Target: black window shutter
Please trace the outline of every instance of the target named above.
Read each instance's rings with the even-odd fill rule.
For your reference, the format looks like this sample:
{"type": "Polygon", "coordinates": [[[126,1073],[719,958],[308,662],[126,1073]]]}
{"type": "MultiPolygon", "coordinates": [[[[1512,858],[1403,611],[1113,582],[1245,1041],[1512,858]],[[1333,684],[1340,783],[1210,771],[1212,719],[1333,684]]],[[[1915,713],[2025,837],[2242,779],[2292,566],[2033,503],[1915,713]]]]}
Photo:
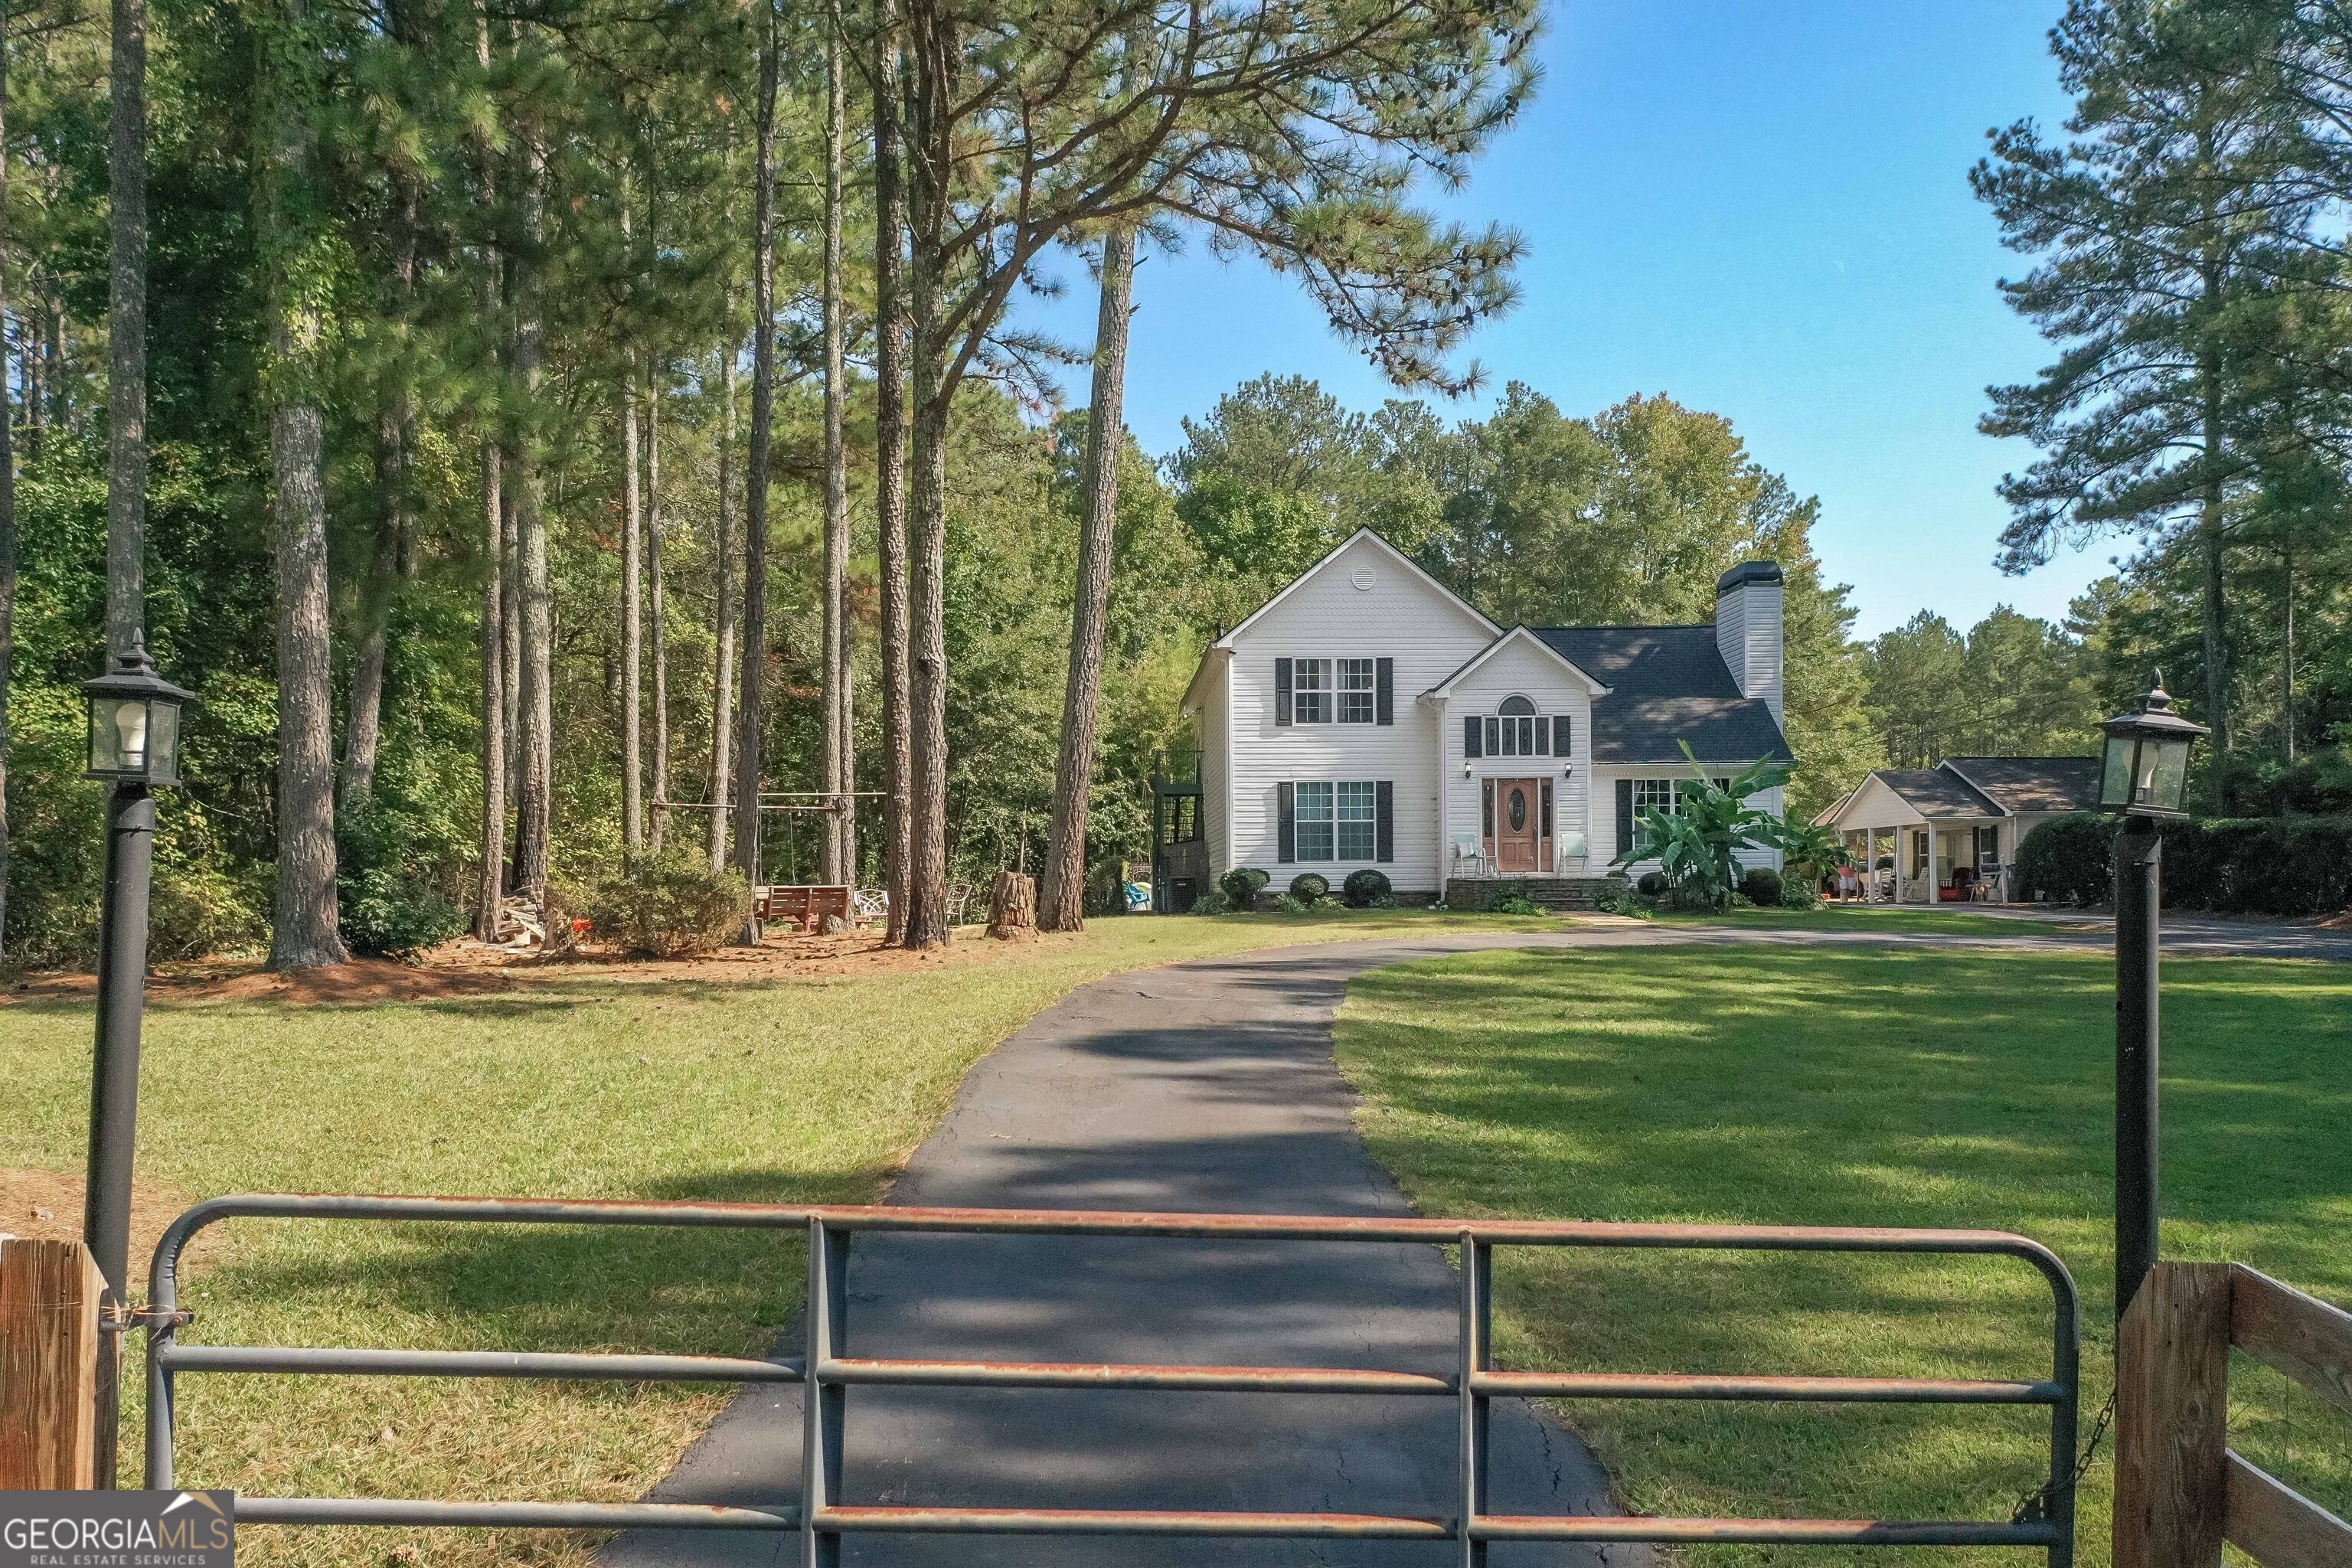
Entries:
{"type": "Polygon", "coordinates": [[[1277,726],[1290,726],[1293,721],[1293,660],[1289,658],[1278,658],[1275,662],[1276,700],[1276,713],[1275,721],[1277,726]]]}
{"type": "Polygon", "coordinates": [[[1553,755],[1564,758],[1572,756],[1572,728],[1570,716],[1563,713],[1555,716],[1552,721],[1553,730],[1553,755]]]}
{"type": "MultiPolygon", "coordinates": [[[[1278,862],[1286,864],[1296,862],[1295,785],[1288,781],[1277,784],[1278,829],[1278,862]]],[[[1288,661],[1284,659],[1281,663],[1286,671],[1288,661]]]]}
{"type": "Polygon", "coordinates": [[[1394,860],[1392,816],[1393,801],[1393,781],[1376,782],[1376,862],[1389,863],[1394,860]]]}
{"type": "Polygon", "coordinates": [[[1616,853],[1622,856],[1629,852],[1633,846],[1633,781],[1620,778],[1616,783],[1616,853]]]}
{"type": "Polygon", "coordinates": [[[1376,723],[1380,725],[1393,725],[1393,661],[1391,658],[1383,657],[1376,659],[1376,723]]]}
{"type": "Polygon", "coordinates": [[[1465,718],[1465,754],[1466,759],[1475,759],[1482,756],[1482,722],[1479,716],[1471,715],[1465,718]]]}

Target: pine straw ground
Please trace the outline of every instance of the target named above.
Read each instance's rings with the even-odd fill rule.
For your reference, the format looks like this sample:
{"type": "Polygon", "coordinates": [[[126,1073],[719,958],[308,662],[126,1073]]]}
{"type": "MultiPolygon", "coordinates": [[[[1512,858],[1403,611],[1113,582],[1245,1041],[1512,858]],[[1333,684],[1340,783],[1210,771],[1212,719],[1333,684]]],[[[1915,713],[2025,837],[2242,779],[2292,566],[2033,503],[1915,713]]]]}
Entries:
{"type": "MultiPolygon", "coordinates": [[[[286,1190],[777,1201],[874,1202],[942,1114],[970,1065],[1045,1007],[1084,983],[1121,970],[1253,948],[1444,928],[1535,929],[1557,921],[1339,910],[1327,915],[1098,921],[1082,934],[1008,944],[971,938],[935,955],[872,952],[870,940],[799,941],[676,965],[575,962],[499,968],[476,955],[423,969],[357,964],[288,981],[235,965],[164,977],[148,1011],[141,1129],[141,1280],[152,1235],[187,1200],[230,1192],[286,1190]]],[[[238,1221],[216,1230],[183,1300],[200,1314],[190,1339],[220,1342],[758,1354],[771,1346],[800,1298],[799,1241],[765,1233],[238,1221]]],[[[182,1382],[181,1480],[256,1494],[628,1500],[657,1479],[730,1395],[728,1388],[383,1379],[192,1376],[182,1382]]],[[[74,1234],[78,1221],[92,1022],[86,982],[29,981],[0,1001],[0,1230],[74,1234]]],[[[240,1546],[258,1566],[584,1562],[591,1536],[253,1528],[240,1546]]],[[[126,1475],[139,1473],[137,1409],[125,1429],[126,1475]]]]}

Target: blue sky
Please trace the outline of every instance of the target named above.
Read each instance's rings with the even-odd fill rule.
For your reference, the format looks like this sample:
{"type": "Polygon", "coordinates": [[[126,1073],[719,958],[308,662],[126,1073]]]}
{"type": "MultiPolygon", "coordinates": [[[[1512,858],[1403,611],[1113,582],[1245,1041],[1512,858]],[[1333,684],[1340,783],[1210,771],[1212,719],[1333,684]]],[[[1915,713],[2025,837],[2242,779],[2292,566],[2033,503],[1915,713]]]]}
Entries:
{"type": "MultiPolygon", "coordinates": [[[[1956,5],[1855,0],[1557,0],[1541,48],[1546,78],[1535,102],[1445,205],[1462,218],[1514,225],[1529,241],[1519,309],[1482,330],[1468,350],[1491,374],[1488,395],[1448,405],[1451,416],[1481,413],[1507,380],[1524,380],[1575,414],[1656,392],[1728,416],[1758,458],[1824,503],[1816,546],[1835,579],[1851,583],[1865,637],[1930,606],[1965,626],[2000,602],[2055,617],[2111,553],[2069,554],[2020,580],[1990,565],[2004,510],[1992,486],[2031,449],[1976,434],[1987,384],[2026,378],[2050,360],[2049,345],[2002,304],[1995,281],[2024,270],[1965,183],[1989,128],[2029,113],[2054,125],[2066,112],[2045,43],[2059,1],[1964,0],[1956,5]]],[[[1223,266],[1196,244],[1182,255],[1149,254],[1139,272],[1128,395],[1128,420],[1147,450],[1164,454],[1181,442],[1180,420],[1259,372],[1307,374],[1359,408],[1391,394],[1291,287],[1250,261],[1223,266]]],[[[1066,296],[1024,313],[1076,344],[1091,342],[1094,303],[1082,272],[1066,296]]],[[[1084,399],[1083,369],[1068,384],[1084,399]]]]}

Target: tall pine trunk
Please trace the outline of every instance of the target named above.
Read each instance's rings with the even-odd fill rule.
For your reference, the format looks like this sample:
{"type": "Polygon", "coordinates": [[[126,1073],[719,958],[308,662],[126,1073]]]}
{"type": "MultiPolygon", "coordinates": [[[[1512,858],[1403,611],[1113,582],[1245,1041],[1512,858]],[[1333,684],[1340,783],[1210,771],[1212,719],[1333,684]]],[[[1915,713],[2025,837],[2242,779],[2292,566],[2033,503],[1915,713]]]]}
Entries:
{"type": "Polygon", "coordinates": [[[716,651],[710,726],[709,826],[709,850],[711,870],[719,870],[726,864],[731,783],[730,765],[734,722],[733,686],[736,631],[736,608],[732,580],[734,541],[731,479],[736,436],[737,348],[730,343],[723,349],[720,376],[723,399],[719,458],[714,553],[716,651]]]}
{"type": "Polygon", "coordinates": [[[643,563],[637,379],[634,366],[625,374],[621,416],[623,484],[621,620],[622,642],[621,720],[623,733],[622,808],[624,851],[631,862],[637,860],[643,847],[642,751],[643,616],[642,595],[643,563]]]}
{"type": "Polygon", "coordinates": [[[479,463],[483,504],[483,576],[479,640],[481,666],[481,875],[474,925],[480,941],[498,942],[503,935],[502,899],[504,894],[507,797],[505,718],[501,674],[503,555],[500,494],[503,487],[498,432],[487,425],[481,435],[479,463]]]}
{"type": "Polygon", "coordinates": [[[953,21],[928,0],[909,5],[910,36],[915,59],[915,91],[908,141],[912,168],[911,277],[911,399],[913,405],[911,499],[908,541],[911,767],[908,791],[911,820],[906,945],[918,950],[941,946],[950,939],[947,904],[944,566],[946,436],[950,396],[942,306],[947,201],[953,161],[949,108],[957,48],[953,21]]]}
{"type": "Polygon", "coordinates": [[[545,155],[538,125],[526,128],[520,194],[520,255],[516,264],[513,379],[524,409],[509,481],[516,537],[520,596],[517,818],[512,882],[520,892],[544,910],[551,865],[552,705],[551,677],[552,605],[546,528],[539,490],[536,403],[543,356],[543,325],[539,295],[542,281],[529,257],[541,234],[545,155]]]}
{"type": "MultiPolygon", "coordinates": [[[[482,788],[480,879],[474,925],[478,939],[492,943],[503,938],[508,773],[507,704],[505,688],[505,578],[510,569],[505,542],[500,420],[491,412],[481,419],[479,464],[483,532],[483,582],[479,627],[482,788]]],[[[500,321],[499,253],[494,239],[497,216],[496,159],[486,142],[478,158],[484,230],[478,291],[486,362],[496,370],[500,321]]],[[[477,12],[477,61],[486,78],[492,63],[487,10],[477,12]]]]}
{"type": "Polygon", "coordinates": [[[648,617],[653,707],[650,818],[648,827],[649,855],[658,860],[665,848],[670,745],[668,713],[664,557],[664,528],[661,506],[660,441],[659,416],[661,393],[657,364],[647,380],[645,431],[646,538],[648,563],[648,617]]]}
{"type": "Polygon", "coordinates": [[[109,647],[118,653],[143,636],[144,492],[148,462],[146,423],[147,284],[146,72],[146,0],[111,0],[109,157],[110,213],[108,412],[110,448],[108,499],[106,625],[109,647]]]}
{"type": "Polygon", "coordinates": [[[1072,640],[1046,852],[1037,902],[1039,927],[1046,931],[1075,931],[1082,929],[1087,817],[1103,677],[1103,652],[1114,544],[1119,458],[1123,447],[1123,389],[1129,336],[1135,239],[1133,230],[1121,228],[1106,235],[1103,250],[1097,329],[1087,430],[1086,513],[1080,538],[1072,640]]]}
{"type": "MultiPolygon", "coordinates": [[[[734,805],[737,862],[751,883],[760,881],[760,787],[761,773],[768,509],[773,396],[774,303],[773,296],[774,184],[773,163],[780,44],[774,0],[761,0],[760,75],[755,138],[752,402],[746,479],[746,521],[743,638],[739,703],[740,715],[734,805]]],[[[757,920],[746,924],[743,940],[757,941],[757,920]]]]}
{"type": "MultiPolygon", "coordinates": [[[[2216,763],[2211,769],[2210,804],[2215,816],[2226,813],[2225,769],[2217,764],[2232,748],[2232,732],[2228,708],[2231,657],[2228,637],[2224,565],[2227,519],[2221,471],[2225,461],[2221,370],[2215,354],[2208,353],[2200,364],[2203,405],[2201,436],[2205,471],[2198,531],[2201,569],[2205,705],[2204,721],[2211,728],[2211,752],[2216,763]]],[[[2218,272],[2208,270],[2207,298],[2218,298],[2221,285],[2218,272]]]]}
{"type": "MultiPolygon", "coordinates": [[[[389,621],[410,552],[410,471],[415,415],[407,363],[393,365],[394,383],[379,414],[374,451],[376,539],[360,599],[360,634],[346,700],[346,734],[340,797],[344,810],[372,798],[380,747],[389,621]]],[[[388,234],[392,296],[389,313],[396,325],[404,328],[413,317],[421,195],[414,172],[401,163],[393,171],[394,199],[388,234]]],[[[408,7],[395,4],[385,6],[388,28],[402,44],[414,47],[408,7]]]]}
{"type": "Polygon", "coordinates": [[[877,358],[877,522],[878,534],[881,700],[885,801],[884,862],[888,910],[886,941],[903,941],[908,904],[911,814],[908,801],[911,777],[910,684],[908,626],[906,411],[907,340],[904,248],[907,213],[901,142],[902,86],[900,61],[902,33],[898,0],[880,0],[881,23],[877,42],[875,121],[877,358]]]}
{"type": "Polygon", "coordinates": [[[2282,735],[2284,759],[2292,763],[2296,758],[2298,741],[2296,721],[2294,553],[2291,536],[2282,548],[2283,603],[2284,619],[2282,647],[2282,735]]]}
{"type": "MultiPolygon", "coordinates": [[[[308,85],[281,65],[264,89],[271,94],[268,165],[261,195],[262,244],[269,264],[270,447],[275,489],[278,763],[276,873],[269,969],[283,971],[338,963],[347,956],[340,936],[337,899],[323,411],[320,401],[326,313],[310,253],[319,243],[310,215],[308,85]]],[[[303,4],[294,0],[287,14],[299,37],[303,4]]]]}
{"type": "MultiPolygon", "coordinates": [[[[10,745],[10,689],[13,673],[13,617],[18,583],[12,410],[5,384],[0,386],[0,961],[5,961],[11,847],[6,790],[10,745]]],[[[5,256],[12,237],[7,215],[8,179],[5,155],[6,72],[0,68],[0,256],[5,256]]],[[[35,422],[39,395],[37,383],[28,374],[26,379],[28,427],[35,422]]],[[[5,0],[0,0],[0,62],[5,62],[9,16],[5,0]]],[[[6,319],[5,269],[0,269],[0,322],[6,319]]],[[[29,321],[25,334],[27,341],[32,337],[29,321]]]]}
{"type": "Polygon", "coordinates": [[[824,827],[819,880],[832,885],[854,880],[854,830],[846,796],[853,788],[850,763],[848,634],[845,593],[849,531],[844,426],[845,410],[843,251],[844,67],[837,4],[827,4],[825,152],[822,271],[824,385],[823,697],[825,710],[822,764],[824,789],[834,795],[824,827]]]}

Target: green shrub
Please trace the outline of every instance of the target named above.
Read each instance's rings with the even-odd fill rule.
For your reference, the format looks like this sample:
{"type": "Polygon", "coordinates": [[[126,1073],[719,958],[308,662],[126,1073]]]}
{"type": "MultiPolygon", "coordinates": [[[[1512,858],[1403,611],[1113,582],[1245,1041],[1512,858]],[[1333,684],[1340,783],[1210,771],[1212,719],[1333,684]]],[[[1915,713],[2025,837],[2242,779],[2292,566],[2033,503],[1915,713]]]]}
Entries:
{"type": "Polygon", "coordinates": [[[1754,906],[1767,908],[1779,907],[1782,901],[1786,884],[1780,872],[1769,867],[1755,867],[1746,870],[1739,880],[1738,890],[1754,906]]]}
{"type": "Polygon", "coordinates": [[[2352,907],[2352,817],[2288,816],[2265,818],[2168,823],[2163,827],[2162,880],[2166,903],[2176,908],[2290,916],[2326,915],[2352,907]]]}
{"type": "Polygon", "coordinates": [[[1546,911],[1522,894],[1512,893],[1490,903],[1484,911],[1492,914],[1513,915],[1540,915],[1546,911]]]}
{"type": "Polygon", "coordinates": [[[1328,898],[1329,894],[1329,885],[1328,879],[1317,872],[1306,871],[1296,875],[1289,884],[1288,896],[1296,900],[1303,906],[1310,906],[1328,898]]]}
{"type": "Polygon", "coordinates": [[[338,890],[341,932],[347,948],[358,954],[405,957],[461,934],[468,921],[431,875],[445,848],[437,823],[394,793],[388,779],[383,793],[374,800],[353,803],[339,811],[336,824],[338,890]]]}
{"type": "MultiPolygon", "coordinates": [[[[2352,817],[2338,816],[2284,816],[2256,818],[2162,823],[2162,896],[2168,908],[2294,917],[2329,914],[2352,907],[2352,817]]],[[[2082,812],[2053,819],[2030,833],[2018,853],[2017,874],[2026,896],[2074,904],[2104,903],[2112,896],[2111,866],[2117,819],[2082,812]]]]}
{"type": "Polygon", "coordinates": [[[1820,892],[1810,878],[1790,878],[1784,880],[1779,905],[1782,909],[1809,910],[1819,908],[1822,901],[1820,892]]]}
{"type": "Polygon", "coordinates": [[[2116,819],[2087,811],[2059,816],[2033,828],[2018,848],[2015,869],[2019,888],[2025,898],[2074,905],[2101,904],[2112,895],[2112,847],[2118,826],[2116,819]]]}
{"type": "Polygon", "coordinates": [[[1286,893],[1277,898],[1273,907],[1276,912],[1286,914],[1306,913],[1311,906],[1291,893],[1286,893]]]}
{"type": "Polygon", "coordinates": [[[1373,868],[1361,868],[1350,873],[1343,881],[1341,889],[1342,900],[1351,908],[1384,907],[1376,901],[1388,897],[1391,891],[1391,882],[1384,873],[1373,868]]]}
{"type": "Polygon", "coordinates": [[[1269,884],[1269,874],[1256,868],[1235,868],[1224,874],[1219,884],[1234,910],[1247,910],[1254,908],[1256,895],[1269,884]]]}
{"type": "Polygon", "coordinates": [[[1232,912],[1234,907],[1231,900],[1221,888],[1213,887],[1196,897],[1188,912],[1199,915],[1220,915],[1232,912]]]}
{"type": "Polygon", "coordinates": [[[1622,876],[1612,876],[1604,879],[1594,894],[1594,908],[1601,912],[1620,915],[1637,916],[1646,912],[1644,904],[1622,876]]]}
{"type": "Polygon", "coordinates": [[[1664,894],[1668,887],[1668,880],[1662,872],[1653,870],[1643,874],[1635,885],[1639,892],[1644,897],[1655,899],[1664,894]]]}
{"type": "Polygon", "coordinates": [[[634,952],[661,957],[681,957],[709,952],[730,939],[748,919],[751,907],[750,890],[740,872],[730,869],[714,873],[701,858],[683,851],[641,864],[634,872],[604,882],[590,899],[587,910],[595,935],[634,952]]]}
{"type": "Polygon", "coordinates": [[[363,868],[339,879],[338,889],[341,933],[347,948],[358,954],[405,957],[457,937],[467,928],[467,918],[433,887],[389,868],[363,868]]]}

